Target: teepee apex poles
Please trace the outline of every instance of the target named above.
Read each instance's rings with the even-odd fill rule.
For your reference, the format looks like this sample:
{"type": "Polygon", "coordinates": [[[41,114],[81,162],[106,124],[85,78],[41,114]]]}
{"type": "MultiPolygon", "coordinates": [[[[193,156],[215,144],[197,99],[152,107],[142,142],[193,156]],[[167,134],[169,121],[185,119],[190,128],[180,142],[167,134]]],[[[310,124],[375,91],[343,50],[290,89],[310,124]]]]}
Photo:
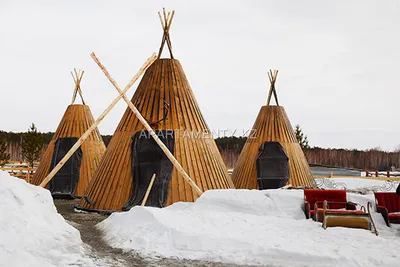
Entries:
{"type": "Polygon", "coordinates": [[[271,100],[272,93],[274,94],[275,102],[276,100],[276,105],[279,106],[278,98],[277,95],[275,87],[275,83],[277,78],[278,72],[278,70],[274,70],[274,72],[270,69],[268,73],[268,75],[270,82],[270,88],[267,101],[267,105],[269,105],[271,100]]]}
{"type": "Polygon", "coordinates": [[[98,125],[111,110],[124,95],[125,97],[125,94],[132,86],[138,79],[156,59],[157,57],[154,52],[151,57],[147,59],[140,69],[136,74],[130,81],[122,91],[120,89],[119,94],[107,108],[90,127],[80,138],[71,148],[67,153],[54,168],[43,180],[40,185],[41,187],[45,187],[48,183],[54,176],[62,167],[87,138],[91,133],[92,131],[96,129],[98,125]]]}
{"type": "Polygon", "coordinates": [[[85,71],[79,70],[77,72],[76,68],[74,68],[74,72],[71,71],[71,74],[73,78],[75,83],[75,87],[73,95],[71,104],[73,104],[74,103],[76,98],[77,92],[79,92],[82,102],[83,105],[85,105],[85,100],[84,102],[82,91],[80,87],[80,85],[84,72],[85,71]]]}
{"type": "Polygon", "coordinates": [[[169,34],[169,30],[172,23],[172,22],[175,12],[174,10],[170,11],[167,14],[164,7],[163,10],[163,17],[159,11],[158,13],[163,30],[163,36],[161,44],[159,51],[158,58],[160,58],[166,41],[169,49],[170,55],[170,56],[172,59],[174,58],[172,52],[172,46],[169,34]]]}
{"type": "Polygon", "coordinates": [[[145,119],[133,104],[127,97],[123,91],[119,87],[115,80],[111,77],[106,68],[101,63],[94,53],[91,54],[92,59],[96,62],[105,75],[120,94],[129,107],[139,120],[145,127],[155,141],[160,147],[168,158],[170,160],[177,170],[199,196],[203,193],[202,191],[196,184],[189,176],[183,168],[163,142],[159,139],[157,135],[145,119]]]}

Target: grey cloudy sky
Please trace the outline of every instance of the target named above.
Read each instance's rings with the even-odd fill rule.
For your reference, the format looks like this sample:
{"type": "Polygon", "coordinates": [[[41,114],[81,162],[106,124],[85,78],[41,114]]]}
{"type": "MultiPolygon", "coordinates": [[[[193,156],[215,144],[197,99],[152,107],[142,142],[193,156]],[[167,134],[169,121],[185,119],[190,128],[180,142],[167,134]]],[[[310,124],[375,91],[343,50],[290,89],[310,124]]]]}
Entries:
{"type": "MultiPolygon", "coordinates": [[[[163,7],[176,10],[171,35],[175,57],[181,61],[204,116],[211,129],[250,129],[261,106],[265,104],[269,86],[267,70],[272,67],[280,70],[276,85],[280,103],[284,106],[293,125],[300,124],[308,135],[312,146],[354,148],[364,149],[379,146],[386,150],[393,150],[400,142],[400,122],[399,118],[400,85],[400,4],[398,0],[388,1],[319,1],[140,1],[84,1],[80,0],[58,1],[0,1],[0,106],[1,116],[0,129],[8,131],[25,131],[31,122],[35,122],[41,132],[54,131],[72,96],[73,82],[69,72],[75,67],[86,70],[81,86],[87,102],[96,118],[118,94],[89,56],[93,50],[120,85],[124,87],[148,56],[159,49],[162,31],[157,13],[163,7]]],[[[126,107],[122,100],[99,127],[103,135],[113,133],[126,107]]],[[[136,87],[128,93],[131,98],[136,87]]]]}

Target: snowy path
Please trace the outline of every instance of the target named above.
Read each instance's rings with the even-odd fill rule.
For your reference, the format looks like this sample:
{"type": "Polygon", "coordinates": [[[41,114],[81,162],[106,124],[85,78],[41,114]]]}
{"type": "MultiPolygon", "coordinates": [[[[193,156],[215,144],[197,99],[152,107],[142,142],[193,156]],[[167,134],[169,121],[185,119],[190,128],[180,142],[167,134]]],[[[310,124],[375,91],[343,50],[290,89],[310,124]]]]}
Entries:
{"type": "MultiPolygon", "coordinates": [[[[136,255],[131,252],[123,252],[123,250],[110,247],[102,238],[102,234],[100,230],[96,228],[96,224],[105,219],[107,216],[92,213],[88,214],[84,213],[77,213],[73,211],[73,206],[80,202],[77,200],[65,200],[55,199],[54,203],[59,213],[73,226],[80,231],[82,240],[86,245],[89,252],[89,256],[98,266],[127,267],[138,267],[147,266],[152,267],[165,266],[188,267],[198,267],[202,266],[209,267],[236,267],[237,265],[204,261],[198,261],[164,258],[154,259],[148,260],[143,258],[139,255],[136,255]]],[[[239,265],[242,267],[245,265],[239,265]]]]}

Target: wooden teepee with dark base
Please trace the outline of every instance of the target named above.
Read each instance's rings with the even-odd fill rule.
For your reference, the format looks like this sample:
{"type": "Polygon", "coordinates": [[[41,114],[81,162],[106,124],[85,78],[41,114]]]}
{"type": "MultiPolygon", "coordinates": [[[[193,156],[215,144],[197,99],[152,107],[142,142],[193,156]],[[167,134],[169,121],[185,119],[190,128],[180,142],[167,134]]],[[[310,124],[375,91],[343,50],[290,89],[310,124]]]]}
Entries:
{"type": "Polygon", "coordinates": [[[279,105],[275,87],[275,82],[278,74],[278,70],[268,72],[271,85],[266,106],[262,106],[260,111],[253,126],[253,132],[249,137],[240,155],[232,176],[233,181],[237,189],[261,189],[276,188],[288,183],[293,186],[302,186],[312,188],[316,187],[314,179],[304,154],[298,142],[294,132],[284,108],[279,105]],[[276,106],[270,105],[272,93],[275,96],[276,106]]]}
{"type": "MultiPolygon", "coordinates": [[[[131,101],[136,107],[193,180],[201,190],[234,188],[221,156],[208,127],[201,113],[180,62],[173,57],[169,32],[174,12],[166,14],[164,10],[163,17],[159,13],[164,32],[158,59],[147,69],[131,101]],[[160,58],[165,43],[169,47],[171,59],[165,59],[160,58]]],[[[193,201],[199,196],[178,172],[147,132],[142,124],[129,108],[124,114],[108,146],[104,156],[84,197],[77,208],[92,211],[106,211],[127,210],[136,205],[141,204],[148,188],[153,174],[157,174],[145,205],[150,206],[163,207],[179,201],[193,201]]]]}
{"type": "MultiPolygon", "coordinates": [[[[32,181],[33,184],[39,185],[42,181],[82,135],[93,123],[94,119],[90,109],[84,102],[80,85],[84,72],[74,70],[73,77],[76,85],[74,91],[71,105],[68,106],[57,129],[52,138],[42,158],[32,181]],[[77,93],[81,96],[82,104],[74,104],[77,93]]],[[[98,129],[97,128],[67,162],[48,185],[48,188],[54,197],[81,197],[89,183],[100,160],[106,149],[98,129]]]]}

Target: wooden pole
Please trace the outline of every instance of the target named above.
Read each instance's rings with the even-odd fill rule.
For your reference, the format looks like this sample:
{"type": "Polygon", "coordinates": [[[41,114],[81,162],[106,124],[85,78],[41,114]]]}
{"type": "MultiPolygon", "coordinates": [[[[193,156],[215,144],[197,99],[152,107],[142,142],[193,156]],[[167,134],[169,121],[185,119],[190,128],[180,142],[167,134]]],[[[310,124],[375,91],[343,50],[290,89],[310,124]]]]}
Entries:
{"type": "Polygon", "coordinates": [[[175,12],[173,9],[171,13],[169,12],[168,11],[168,16],[166,15],[165,8],[163,8],[163,10],[164,20],[160,12],[158,12],[158,13],[163,30],[164,31],[162,40],[161,45],[159,51],[158,58],[160,58],[162,53],[165,42],[167,42],[167,45],[169,49],[170,55],[170,56],[173,60],[172,46],[169,35],[169,30],[172,23],[172,20],[174,16],[175,12]]]}
{"type": "Polygon", "coordinates": [[[156,175],[156,173],[154,173],[152,177],[149,185],[143,200],[141,204],[141,206],[145,206],[146,203],[150,192],[152,188],[156,175]]]}
{"type": "Polygon", "coordinates": [[[75,103],[77,93],[78,91],[81,98],[83,106],[84,104],[85,106],[85,100],[84,102],[82,91],[80,87],[80,85],[84,72],[84,71],[79,70],[77,73],[76,68],[74,68],[74,72],[71,71],[71,74],[75,83],[75,87],[72,99],[71,105],[75,103]],[[74,75],[75,72],[75,77],[74,75]]]}
{"type": "Polygon", "coordinates": [[[78,91],[82,101],[82,104],[85,105],[85,100],[84,102],[82,91],[80,87],[80,84],[83,77],[84,71],[80,71],[77,73],[76,73],[76,69],[74,69],[74,70],[77,76],[77,82],[78,80],[77,89],[78,91]]]}
{"type": "Polygon", "coordinates": [[[76,98],[77,90],[77,79],[75,77],[73,72],[71,70],[71,74],[73,78],[75,85],[75,86],[72,98],[71,105],[74,104],[76,98]]]}
{"type": "Polygon", "coordinates": [[[272,92],[272,77],[270,76],[270,72],[268,72],[267,71],[270,82],[270,88],[267,99],[267,106],[269,106],[271,100],[272,92]]]}
{"type": "Polygon", "coordinates": [[[41,187],[45,187],[48,183],[54,176],[57,173],[73,154],[82,144],[91,133],[92,131],[96,129],[99,124],[123,96],[125,96],[125,94],[137,80],[155,60],[156,60],[157,56],[154,52],[151,57],[147,59],[140,69],[136,74],[126,86],[123,91],[120,91],[120,93],[107,108],[90,127],[71,148],[68,152],[45,178],[40,185],[41,187]]]}
{"type": "Polygon", "coordinates": [[[189,176],[180,164],[169,150],[165,145],[158,137],[154,131],[150,126],[146,120],[140,113],[130,100],[127,97],[123,91],[119,87],[115,81],[110,75],[104,66],[100,62],[94,53],[91,54],[92,59],[96,62],[103,72],[119,93],[132,111],[137,117],[156,142],[164,152],[165,154],[173,164],[178,171],[194,190],[199,196],[203,193],[202,191],[196,184],[189,176]]]}
{"type": "Polygon", "coordinates": [[[30,174],[30,168],[28,168],[28,171],[26,177],[26,181],[27,183],[31,183],[30,174]]]}
{"type": "Polygon", "coordinates": [[[278,98],[277,95],[275,87],[275,83],[277,78],[278,72],[278,70],[274,70],[274,74],[273,85],[273,91],[277,107],[278,106],[279,106],[278,98]]]}

